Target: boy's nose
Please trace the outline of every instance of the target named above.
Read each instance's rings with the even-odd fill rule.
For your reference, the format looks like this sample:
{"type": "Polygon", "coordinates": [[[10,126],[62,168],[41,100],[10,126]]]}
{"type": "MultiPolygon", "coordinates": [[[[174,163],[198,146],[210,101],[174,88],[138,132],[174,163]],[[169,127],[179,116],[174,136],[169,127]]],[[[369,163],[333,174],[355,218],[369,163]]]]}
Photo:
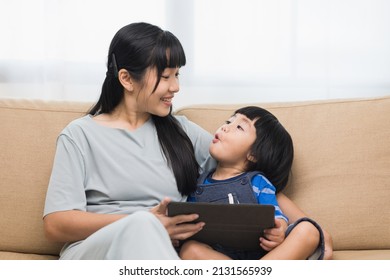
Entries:
{"type": "Polygon", "coordinates": [[[229,129],[227,124],[226,124],[222,126],[221,130],[224,132],[228,132],[229,129]]]}

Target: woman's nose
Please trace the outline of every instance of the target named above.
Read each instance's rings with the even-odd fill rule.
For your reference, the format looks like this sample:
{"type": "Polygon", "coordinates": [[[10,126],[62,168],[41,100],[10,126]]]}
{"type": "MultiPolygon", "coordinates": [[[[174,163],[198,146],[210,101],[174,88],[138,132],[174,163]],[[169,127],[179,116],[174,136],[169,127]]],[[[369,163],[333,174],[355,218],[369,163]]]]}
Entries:
{"type": "Polygon", "coordinates": [[[173,78],[170,84],[169,91],[173,93],[175,93],[179,92],[180,87],[179,85],[179,81],[176,77],[174,80],[173,78]]]}

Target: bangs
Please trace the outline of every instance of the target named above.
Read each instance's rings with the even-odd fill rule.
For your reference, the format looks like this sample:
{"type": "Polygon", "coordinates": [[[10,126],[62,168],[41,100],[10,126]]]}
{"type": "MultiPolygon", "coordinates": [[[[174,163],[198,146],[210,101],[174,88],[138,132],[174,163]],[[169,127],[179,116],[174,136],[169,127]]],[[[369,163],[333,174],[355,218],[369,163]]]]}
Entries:
{"type": "Polygon", "coordinates": [[[234,113],[237,114],[241,114],[245,116],[252,121],[254,121],[254,125],[256,129],[256,131],[261,131],[263,130],[265,126],[269,126],[273,123],[279,123],[279,122],[275,116],[270,112],[260,107],[254,106],[247,106],[249,107],[244,107],[239,109],[234,113]]]}
{"type": "Polygon", "coordinates": [[[159,74],[161,74],[165,68],[176,68],[176,67],[180,68],[186,64],[186,59],[183,47],[177,38],[173,34],[168,31],[164,31],[161,35],[156,45],[154,53],[154,59],[152,54],[152,60],[154,60],[154,63],[152,61],[152,65],[155,65],[159,74]]]}
{"type": "Polygon", "coordinates": [[[244,107],[237,110],[234,114],[241,114],[245,116],[249,119],[253,121],[254,120],[262,118],[265,116],[270,114],[269,112],[259,107],[251,106],[247,106],[249,107],[244,107]]]}

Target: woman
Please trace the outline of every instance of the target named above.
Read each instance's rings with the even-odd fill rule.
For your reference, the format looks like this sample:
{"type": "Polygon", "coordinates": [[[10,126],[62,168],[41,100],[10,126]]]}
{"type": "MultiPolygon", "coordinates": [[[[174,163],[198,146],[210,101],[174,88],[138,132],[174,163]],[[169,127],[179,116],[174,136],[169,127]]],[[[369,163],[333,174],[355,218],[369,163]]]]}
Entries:
{"type": "MultiPolygon", "coordinates": [[[[56,154],[47,194],[44,215],[44,226],[47,237],[51,240],[66,243],[60,255],[60,259],[179,259],[171,244],[189,237],[202,229],[204,223],[182,224],[195,220],[197,215],[182,215],[170,218],[164,214],[169,200],[182,201],[195,189],[200,163],[205,170],[214,163],[206,160],[209,156],[208,149],[212,136],[201,128],[184,117],[175,117],[171,115],[172,99],[179,90],[179,70],[186,62],[184,51],[178,39],[171,33],[146,23],[134,23],[121,28],[112,39],[108,55],[108,68],[99,100],[87,115],[70,123],[58,137],[56,154]]],[[[287,210],[283,209],[287,215],[304,215],[287,198],[283,197],[287,210]]],[[[277,242],[270,244],[271,248],[275,246],[277,242]]]]}

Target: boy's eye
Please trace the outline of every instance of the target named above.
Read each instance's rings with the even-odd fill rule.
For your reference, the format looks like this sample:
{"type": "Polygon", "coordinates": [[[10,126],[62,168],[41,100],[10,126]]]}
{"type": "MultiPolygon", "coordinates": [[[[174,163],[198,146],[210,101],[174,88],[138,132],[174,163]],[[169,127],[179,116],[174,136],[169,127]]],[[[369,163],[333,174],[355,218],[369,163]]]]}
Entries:
{"type": "Polygon", "coordinates": [[[226,123],[224,124],[228,124],[232,123],[228,120],[224,122],[226,123]]]}
{"type": "Polygon", "coordinates": [[[240,130],[244,131],[243,127],[239,125],[236,127],[240,130]]]}

